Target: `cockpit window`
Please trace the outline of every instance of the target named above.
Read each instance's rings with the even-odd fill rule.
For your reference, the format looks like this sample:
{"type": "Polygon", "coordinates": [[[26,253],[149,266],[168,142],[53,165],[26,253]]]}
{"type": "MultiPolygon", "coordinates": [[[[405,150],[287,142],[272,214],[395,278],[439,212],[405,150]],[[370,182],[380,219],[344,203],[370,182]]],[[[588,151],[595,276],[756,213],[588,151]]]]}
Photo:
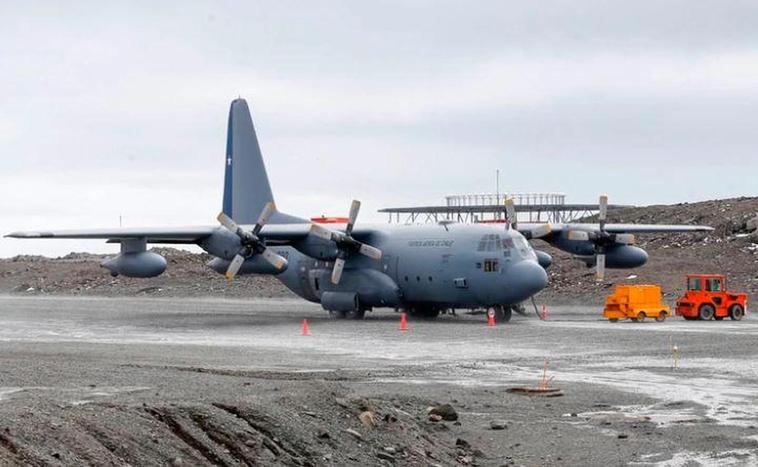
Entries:
{"type": "Polygon", "coordinates": [[[503,248],[500,237],[495,234],[490,234],[482,236],[480,240],[476,251],[498,251],[503,248]]]}
{"type": "Polygon", "coordinates": [[[527,241],[523,236],[519,235],[514,235],[513,239],[516,249],[522,257],[527,258],[536,258],[536,254],[531,247],[527,241]]]}

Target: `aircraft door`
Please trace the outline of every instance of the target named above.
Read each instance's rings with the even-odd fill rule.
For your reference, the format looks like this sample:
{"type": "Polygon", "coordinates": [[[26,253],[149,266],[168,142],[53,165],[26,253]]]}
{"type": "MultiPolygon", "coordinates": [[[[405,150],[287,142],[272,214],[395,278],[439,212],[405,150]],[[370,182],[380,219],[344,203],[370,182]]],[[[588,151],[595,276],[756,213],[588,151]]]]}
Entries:
{"type": "Polygon", "coordinates": [[[391,278],[398,284],[398,267],[399,257],[394,256],[386,254],[382,256],[381,265],[381,269],[383,273],[387,275],[391,278]]]}

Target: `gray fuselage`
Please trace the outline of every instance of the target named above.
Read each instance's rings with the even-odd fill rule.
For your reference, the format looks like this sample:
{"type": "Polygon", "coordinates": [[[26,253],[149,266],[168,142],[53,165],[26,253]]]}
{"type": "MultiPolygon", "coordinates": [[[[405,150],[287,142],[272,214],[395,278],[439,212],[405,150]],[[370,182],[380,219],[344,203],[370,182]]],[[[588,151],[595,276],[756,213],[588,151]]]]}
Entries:
{"type": "Polygon", "coordinates": [[[297,295],[314,302],[321,302],[325,292],[361,294],[363,304],[371,307],[428,305],[440,308],[475,307],[517,304],[545,288],[548,276],[538,263],[536,254],[524,237],[516,230],[507,230],[502,225],[466,224],[448,224],[444,225],[372,226],[371,244],[384,252],[381,260],[377,261],[358,255],[351,255],[347,261],[342,280],[338,286],[331,283],[330,276],[333,263],[305,255],[292,246],[272,247],[290,262],[287,270],[276,276],[297,295]]]}

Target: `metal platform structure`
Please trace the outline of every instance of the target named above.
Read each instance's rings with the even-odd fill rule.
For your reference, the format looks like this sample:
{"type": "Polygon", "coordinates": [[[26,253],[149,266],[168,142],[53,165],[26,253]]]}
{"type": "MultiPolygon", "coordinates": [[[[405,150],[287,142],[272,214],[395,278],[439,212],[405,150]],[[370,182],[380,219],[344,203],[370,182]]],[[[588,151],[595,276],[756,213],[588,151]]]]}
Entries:
{"type": "MultiPolygon", "coordinates": [[[[565,202],[566,197],[565,193],[545,192],[530,192],[528,193],[489,193],[450,195],[445,197],[446,204],[441,206],[429,206],[384,208],[377,211],[388,214],[388,222],[411,224],[447,221],[466,223],[489,222],[504,222],[507,217],[504,203],[507,198],[512,198],[519,222],[552,223],[568,223],[597,214],[598,204],[569,204],[565,202]]],[[[628,207],[623,205],[608,205],[609,210],[628,207]]]]}

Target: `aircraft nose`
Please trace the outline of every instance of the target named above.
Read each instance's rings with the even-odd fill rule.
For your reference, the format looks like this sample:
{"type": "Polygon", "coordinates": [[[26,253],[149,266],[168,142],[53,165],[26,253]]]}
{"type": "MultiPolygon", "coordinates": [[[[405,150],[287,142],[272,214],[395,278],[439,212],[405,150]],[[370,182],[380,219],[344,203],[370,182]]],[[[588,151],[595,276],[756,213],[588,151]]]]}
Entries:
{"type": "Polygon", "coordinates": [[[537,262],[524,260],[512,265],[505,273],[505,286],[507,291],[508,303],[513,304],[519,303],[529,298],[546,287],[548,279],[546,271],[537,262]]]}

